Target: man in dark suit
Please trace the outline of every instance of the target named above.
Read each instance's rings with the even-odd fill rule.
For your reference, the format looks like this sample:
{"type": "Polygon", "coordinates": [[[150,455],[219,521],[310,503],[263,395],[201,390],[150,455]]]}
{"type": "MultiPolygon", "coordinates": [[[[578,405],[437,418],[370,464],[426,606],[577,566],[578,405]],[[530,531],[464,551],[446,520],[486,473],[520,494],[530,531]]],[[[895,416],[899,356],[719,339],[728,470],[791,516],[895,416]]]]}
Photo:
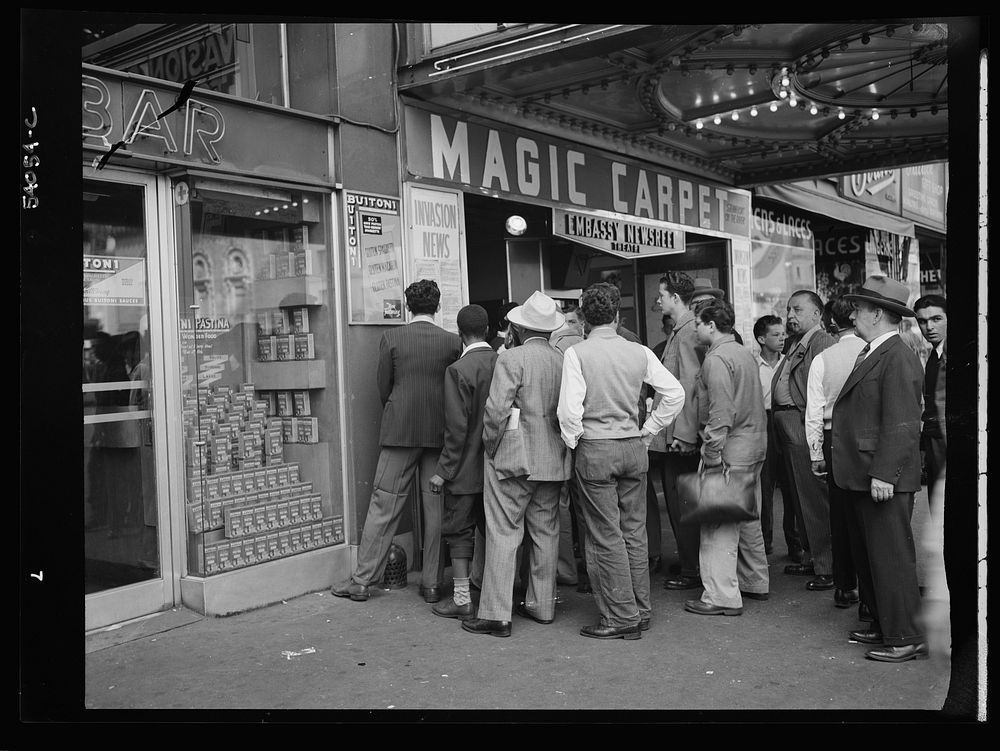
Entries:
{"type": "Polygon", "coordinates": [[[922,335],[932,348],[925,368],[924,387],[924,408],[922,418],[921,446],[927,471],[928,498],[934,498],[933,488],[938,479],[943,479],[941,472],[945,464],[946,454],[946,430],[945,426],[947,337],[947,303],[945,297],[938,295],[926,295],[918,299],[912,307],[922,335]]]}
{"type": "Polygon", "coordinates": [[[830,470],[849,507],[850,538],[863,601],[868,603],[875,619],[867,630],[849,632],[851,638],[862,643],[881,645],[866,652],[868,659],[893,662],[927,658],[928,652],[919,621],[921,603],[917,578],[915,545],[910,524],[915,492],[920,491],[920,425],[923,372],[918,356],[899,338],[898,329],[902,316],[914,317],[914,312],[905,306],[909,290],[903,284],[881,276],[871,276],[857,293],[843,296],[856,306],[852,318],[858,336],[867,343],[843,386],[832,413],[830,470]]]}
{"type": "Polygon", "coordinates": [[[381,338],[376,378],[383,409],[379,439],[381,448],[373,482],[374,487],[358,550],[356,569],[348,582],[332,587],[331,594],[359,601],[368,600],[369,586],[382,576],[391,542],[418,466],[424,519],[423,560],[420,592],[427,602],[439,602],[442,568],[440,528],[442,509],[441,494],[432,493],[429,483],[436,467],[443,442],[444,426],[444,376],[446,368],[460,356],[460,338],[437,326],[432,319],[440,306],[440,290],[433,280],[421,279],[405,289],[406,302],[412,317],[407,325],[390,329],[381,338]]]}
{"type": "Polygon", "coordinates": [[[444,397],[445,420],[444,443],[434,475],[429,479],[432,492],[439,493],[445,488],[442,538],[449,548],[453,571],[454,590],[451,598],[432,607],[432,611],[438,616],[464,619],[474,615],[469,586],[470,564],[474,552],[476,528],[485,535],[483,503],[484,453],[482,437],[484,412],[497,355],[486,340],[489,321],[486,309],[474,304],[463,307],[457,314],[457,323],[463,345],[463,354],[445,370],[444,397]]]}
{"type": "Polygon", "coordinates": [[[807,403],[807,383],[809,370],[815,357],[836,341],[822,326],[823,302],[814,291],[800,290],[790,296],[787,307],[786,329],[793,338],[786,356],[773,375],[771,406],[774,432],[786,471],[787,485],[793,498],[801,544],[810,553],[807,562],[790,564],[785,567],[785,573],[814,576],[805,586],[809,591],[834,589],[833,563],[828,490],[825,482],[813,474],[810,453],[805,434],[804,414],[807,403]]]}

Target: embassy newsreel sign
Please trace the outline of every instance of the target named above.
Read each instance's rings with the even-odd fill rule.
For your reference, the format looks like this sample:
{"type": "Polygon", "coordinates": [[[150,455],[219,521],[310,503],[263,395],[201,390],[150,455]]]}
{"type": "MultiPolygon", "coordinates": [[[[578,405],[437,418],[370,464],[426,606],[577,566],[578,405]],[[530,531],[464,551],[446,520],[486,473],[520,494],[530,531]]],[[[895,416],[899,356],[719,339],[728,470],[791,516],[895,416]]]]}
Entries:
{"type": "Polygon", "coordinates": [[[584,213],[554,208],[552,230],[554,235],[624,258],[632,258],[658,256],[685,252],[684,232],[663,223],[651,221],[645,222],[633,218],[600,211],[584,213]]]}

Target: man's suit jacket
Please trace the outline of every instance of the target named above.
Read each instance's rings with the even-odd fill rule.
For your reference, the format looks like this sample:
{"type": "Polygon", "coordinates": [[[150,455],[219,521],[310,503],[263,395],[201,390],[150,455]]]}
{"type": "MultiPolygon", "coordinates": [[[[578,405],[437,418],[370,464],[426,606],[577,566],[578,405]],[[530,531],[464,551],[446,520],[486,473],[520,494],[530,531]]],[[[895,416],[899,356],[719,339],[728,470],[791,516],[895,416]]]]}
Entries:
{"type": "Polygon", "coordinates": [[[702,426],[702,456],[710,461],[720,457],[727,464],[745,466],[764,461],[767,447],[767,423],[757,363],[748,349],[736,342],[732,335],[710,346],[696,380],[699,406],[699,420],[702,426]]]}
{"type": "Polygon", "coordinates": [[[837,340],[820,326],[813,334],[804,348],[799,346],[800,339],[788,349],[788,354],[784,359],[772,379],[772,407],[778,403],[774,401],[774,386],[782,369],[789,369],[789,387],[793,402],[802,411],[803,421],[807,400],[807,389],[808,375],[813,359],[821,352],[834,344],[837,340]]]}
{"type": "MultiPolygon", "coordinates": [[[[661,360],[665,367],[680,383],[685,393],[685,403],[682,411],[671,425],[666,426],[651,442],[649,450],[665,452],[675,437],[692,444],[696,443],[699,429],[698,404],[695,381],[705,355],[705,347],[698,342],[695,331],[694,314],[689,310],[676,323],[675,327],[668,335],[661,360]]],[[[654,396],[653,409],[660,403],[658,396],[654,396]]]]}
{"type": "Polygon", "coordinates": [[[921,461],[919,447],[923,373],[919,357],[897,336],[892,336],[875,349],[849,376],[833,409],[831,441],[833,480],[840,489],[869,492],[872,476],[895,486],[895,492],[916,492],[920,490],[921,461]]]}
{"type": "Polygon", "coordinates": [[[934,428],[938,429],[941,437],[947,439],[946,420],[946,378],[947,356],[947,339],[942,346],[942,352],[938,364],[938,370],[933,398],[933,404],[929,404],[925,398],[924,409],[922,419],[924,432],[934,436],[938,435],[934,428]]]}
{"type": "Polygon", "coordinates": [[[463,495],[483,492],[484,475],[483,420],[497,354],[489,346],[470,349],[446,369],[444,387],[445,426],[443,448],[439,458],[436,473],[448,482],[447,489],[452,495],[463,495]]]}
{"type": "Polygon", "coordinates": [[[427,321],[414,321],[404,326],[391,328],[381,338],[376,378],[383,409],[379,438],[380,446],[440,448],[443,443],[444,421],[444,375],[446,368],[458,358],[461,352],[461,341],[459,337],[427,321]]]}
{"type": "Polygon", "coordinates": [[[571,477],[571,456],[561,437],[557,414],[557,409],[562,373],[562,354],[544,339],[536,338],[501,353],[497,358],[484,417],[483,439],[485,451],[491,458],[498,477],[504,479],[526,475],[531,481],[564,481],[571,477]],[[510,422],[512,407],[520,410],[517,427],[512,429],[510,422]]]}

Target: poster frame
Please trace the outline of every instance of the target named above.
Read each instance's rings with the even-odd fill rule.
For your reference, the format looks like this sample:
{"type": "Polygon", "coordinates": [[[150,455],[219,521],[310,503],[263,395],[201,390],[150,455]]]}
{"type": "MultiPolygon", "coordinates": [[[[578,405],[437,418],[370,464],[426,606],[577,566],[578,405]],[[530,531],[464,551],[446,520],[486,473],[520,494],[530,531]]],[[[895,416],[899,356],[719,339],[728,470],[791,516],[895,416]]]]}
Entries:
{"type": "Polygon", "coordinates": [[[349,216],[350,196],[359,196],[396,202],[397,207],[395,211],[384,209],[371,209],[370,213],[385,216],[396,217],[399,222],[399,247],[395,250],[393,258],[399,267],[401,280],[400,291],[401,299],[407,283],[407,265],[405,258],[406,235],[403,214],[403,200],[396,196],[345,188],[340,191],[341,206],[343,213],[343,234],[345,254],[345,277],[347,297],[348,325],[403,325],[407,322],[406,318],[405,303],[399,319],[371,318],[358,319],[354,315],[354,284],[351,276],[350,255],[352,246],[351,241],[353,233],[357,230],[360,238],[360,230],[353,228],[349,216]]]}

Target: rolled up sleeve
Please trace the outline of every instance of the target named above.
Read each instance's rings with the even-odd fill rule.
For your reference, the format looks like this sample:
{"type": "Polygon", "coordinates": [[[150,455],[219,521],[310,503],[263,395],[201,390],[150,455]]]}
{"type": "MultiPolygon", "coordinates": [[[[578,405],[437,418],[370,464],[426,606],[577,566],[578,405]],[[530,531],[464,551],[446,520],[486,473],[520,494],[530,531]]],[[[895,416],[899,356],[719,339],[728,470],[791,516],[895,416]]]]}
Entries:
{"type": "Polygon", "coordinates": [[[562,375],[559,399],[557,407],[557,414],[562,438],[567,447],[574,449],[583,433],[582,419],[584,411],[584,400],[587,389],[578,357],[571,347],[564,353],[562,375]]]}
{"type": "Polygon", "coordinates": [[[646,348],[647,365],[644,381],[651,386],[660,397],[656,407],[647,418],[643,426],[651,434],[657,434],[665,427],[673,422],[681,411],[685,402],[685,392],[679,381],[669,372],[651,350],[646,348]]]}

